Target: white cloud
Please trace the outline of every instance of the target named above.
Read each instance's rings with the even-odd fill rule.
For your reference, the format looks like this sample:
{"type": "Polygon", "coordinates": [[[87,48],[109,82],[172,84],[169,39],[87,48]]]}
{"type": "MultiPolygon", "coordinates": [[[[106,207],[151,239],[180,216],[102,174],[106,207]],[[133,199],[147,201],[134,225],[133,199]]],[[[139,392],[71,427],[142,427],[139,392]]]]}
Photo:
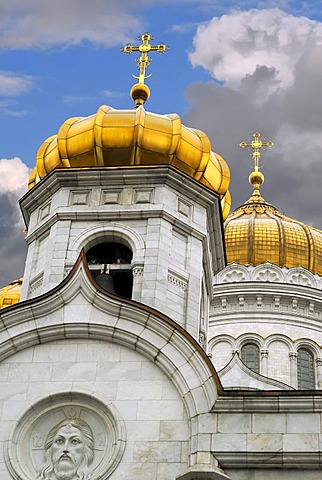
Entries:
{"type": "Polygon", "coordinates": [[[30,76],[24,75],[20,75],[12,72],[4,71],[0,71],[0,96],[16,96],[25,93],[29,91],[33,88],[34,84],[34,79],[30,76]]]}
{"type": "Polygon", "coordinates": [[[322,62],[322,46],[307,42],[305,52],[293,67],[293,78],[291,86],[273,89],[278,81],[273,69],[263,66],[258,68],[254,74],[248,74],[241,80],[239,89],[233,88],[226,83],[209,82],[205,83],[199,82],[191,85],[187,93],[191,108],[182,121],[187,124],[204,130],[210,137],[213,149],[226,158],[231,170],[231,190],[234,209],[251,195],[251,189],[247,179],[253,165],[250,153],[239,148],[238,143],[243,140],[247,141],[255,131],[260,131],[263,139],[275,141],[275,148],[265,151],[261,159],[265,181],[261,190],[263,197],[289,216],[322,229],[320,209],[322,177],[321,153],[322,149],[322,98],[321,94],[322,62]],[[264,91],[270,88],[272,93],[268,96],[264,91]],[[257,95],[261,95],[261,102],[258,101],[257,95]]]}
{"type": "Polygon", "coordinates": [[[281,88],[286,88],[293,84],[295,68],[301,57],[307,53],[313,45],[322,45],[322,23],[303,17],[295,17],[276,8],[274,9],[262,10],[236,11],[228,15],[217,17],[199,27],[194,39],[194,50],[190,55],[190,60],[194,66],[201,66],[208,70],[214,78],[235,89],[239,88],[244,79],[255,74],[264,67],[274,74],[274,80],[270,86],[270,91],[274,92],[281,88]]]}
{"type": "Polygon", "coordinates": [[[25,2],[18,0],[0,0],[1,18],[0,48],[24,49],[31,48],[45,48],[56,45],[76,45],[84,41],[89,41],[95,44],[110,45],[119,45],[128,41],[129,35],[142,30],[140,22],[131,11],[137,12],[138,5],[146,4],[148,0],[139,0],[134,4],[129,0],[124,0],[120,2],[109,0],[67,0],[29,0],[25,2]]]}
{"type": "Polygon", "coordinates": [[[109,90],[102,90],[101,94],[108,99],[119,99],[124,97],[128,95],[126,92],[120,92],[109,90]]]}
{"type": "Polygon", "coordinates": [[[29,169],[19,157],[9,159],[0,159],[0,256],[1,260],[0,281],[0,287],[6,284],[15,278],[19,278],[23,272],[23,267],[26,251],[26,245],[24,239],[23,231],[25,227],[19,207],[18,200],[27,190],[27,184],[29,173],[29,169]]]}
{"type": "Polygon", "coordinates": [[[19,196],[26,192],[27,190],[28,179],[30,171],[26,164],[20,159],[20,158],[16,157],[11,159],[0,159],[0,194],[5,194],[12,193],[19,196]]]}

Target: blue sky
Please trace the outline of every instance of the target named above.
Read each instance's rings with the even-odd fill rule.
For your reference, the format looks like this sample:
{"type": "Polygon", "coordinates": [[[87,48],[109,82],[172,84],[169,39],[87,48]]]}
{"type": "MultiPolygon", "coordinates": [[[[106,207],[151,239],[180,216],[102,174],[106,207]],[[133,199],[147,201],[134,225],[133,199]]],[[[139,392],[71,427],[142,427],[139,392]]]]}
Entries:
{"type": "Polygon", "coordinates": [[[118,108],[132,108],[132,102],[128,93],[134,82],[132,73],[136,74],[135,53],[127,56],[119,51],[128,42],[138,44],[137,36],[147,31],[155,36],[154,43],[165,42],[171,49],[162,55],[154,54],[149,70],[152,76],[147,82],[151,90],[151,97],[145,106],[147,110],[159,113],[178,113],[186,125],[204,130],[211,139],[213,149],[225,158],[231,169],[231,190],[234,207],[246,200],[252,193],[247,179],[253,165],[249,153],[238,148],[240,140],[249,140],[254,131],[259,130],[267,140],[274,140],[276,147],[263,155],[263,171],[266,180],[261,192],[265,198],[290,216],[322,228],[322,219],[320,214],[322,171],[322,97],[320,90],[322,71],[322,2],[276,0],[268,1],[165,0],[161,2],[121,0],[0,0],[0,115],[1,129],[0,172],[0,285],[22,274],[25,251],[21,219],[15,206],[18,197],[25,193],[28,170],[34,166],[38,147],[49,136],[56,133],[63,121],[69,117],[91,115],[102,103],[118,108]]]}

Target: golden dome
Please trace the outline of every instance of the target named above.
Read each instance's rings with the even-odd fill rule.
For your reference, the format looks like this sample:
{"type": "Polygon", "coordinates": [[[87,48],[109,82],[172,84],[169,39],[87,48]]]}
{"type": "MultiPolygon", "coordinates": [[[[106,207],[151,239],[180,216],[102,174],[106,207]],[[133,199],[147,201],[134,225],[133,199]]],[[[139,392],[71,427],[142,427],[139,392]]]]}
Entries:
{"type": "Polygon", "coordinates": [[[13,305],[19,302],[20,298],[22,281],[23,280],[21,277],[20,279],[12,281],[9,285],[4,287],[0,289],[0,309],[13,305]]]}
{"type": "Polygon", "coordinates": [[[227,219],[224,225],[227,257],[228,262],[255,266],[267,262],[283,267],[303,267],[314,273],[322,275],[322,231],[287,217],[280,212],[273,206],[265,201],[261,196],[259,190],[254,184],[254,193],[246,203],[236,209],[227,219]]]}
{"type": "Polygon", "coordinates": [[[171,165],[219,194],[222,201],[224,217],[228,216],[230,205],[230,197],[227,191],[230,177],[229,169],[222,157],[212,151],[209,139],[202,131],[185,127],[177,114],[162,115],[146,112],[142,105],[132,110],[117,110],[107,106],[101,106],[94,116],[71,118],[65,121],[60,128],[57,135],[49,137],[40,147],[37,154],[36,167],[31,174],[29,180],[29,190],[55,168],[76,167],[80,168],[97,167],[139,167],[171,165]]]}

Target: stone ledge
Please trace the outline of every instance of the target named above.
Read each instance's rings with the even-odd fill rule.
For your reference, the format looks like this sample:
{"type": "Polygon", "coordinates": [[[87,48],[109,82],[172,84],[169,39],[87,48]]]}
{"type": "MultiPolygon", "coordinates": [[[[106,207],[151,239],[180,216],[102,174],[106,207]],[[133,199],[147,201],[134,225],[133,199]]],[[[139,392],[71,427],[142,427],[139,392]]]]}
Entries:
{"type": "Polygon", "coordinates": [[[219,452],[213,452],[213,453],[224,468],[248,468],[261,469],[265,468],[294,469],[298,468],[305,469],[320,469],[322,465],[322,461],[320,452],[249,452],[245,451],[241,452],[219,452]]]}
{"type": "Polygon", "coordinates": [[[231,480],[231,477],[227,476],[221,469],[203,465],[196,465],[189,467],[186,472],[176,477],[176,480],[231,480]]]}
{"type": "Polygon", "coordinates": [[[256,413],[260,412],[273,413],[292,413],[299,412],[305,414],[305,413],[322,412],[322,400],[321,391],[317,391],[321,394],[316,396],[314,393],[306,395],[296,395],[298,391],[291,390],[289,391],[267,391],[267,396],[255,396],[257,392],[254,392],[254,397],[243,395],[242,391],[236,395],[236,391],[234,391],[234,397],[224,396],[218,398],[212,409],[212,412],[219,413],[229,413],[233,412],[240,413],[256,413]]]}

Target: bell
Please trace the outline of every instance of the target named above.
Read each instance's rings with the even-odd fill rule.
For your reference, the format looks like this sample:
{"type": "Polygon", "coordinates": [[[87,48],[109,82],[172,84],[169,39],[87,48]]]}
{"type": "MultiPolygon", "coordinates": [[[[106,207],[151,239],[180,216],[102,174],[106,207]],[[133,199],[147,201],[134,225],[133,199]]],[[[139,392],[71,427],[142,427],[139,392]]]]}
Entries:
{"type": "Polygon", "coordinates": [[[105,290],[110,293],[115,293],[114,286],[114,280],[112,276],[108,273],[100,273],[100,274],[96,276],[96,282],[105,290]]]}

